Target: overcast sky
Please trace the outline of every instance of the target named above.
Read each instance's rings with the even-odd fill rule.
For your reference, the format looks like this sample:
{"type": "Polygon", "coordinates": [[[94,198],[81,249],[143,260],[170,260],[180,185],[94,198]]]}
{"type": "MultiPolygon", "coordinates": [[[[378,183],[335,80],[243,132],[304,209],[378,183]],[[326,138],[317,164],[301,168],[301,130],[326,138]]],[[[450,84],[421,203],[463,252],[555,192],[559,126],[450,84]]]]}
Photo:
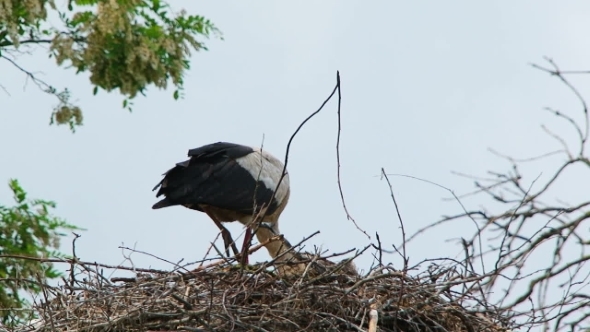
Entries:
{"type": "MultiPolygon", "coordinates": [[[[586,1],[531,1],[377,2],[328,1],[288,3],[275,1],[209,2],[172,2],[174,9],[207,16],[223,32],[224,40],[208,40],[209,51],[194,53],[185,81],[186,98],[174,102],[171,91],[149,90],[147,97],[136,99],[133,114],[121,108],[122,97],[115,93],[93,96],[87,75],[56,67],[43,51],[18,61],[58,88],[69,87],[76,102],[84,109],[84,125],[73,135],[67,128],[47,125],[55,100],[29,83],[25,88],[25,76],[5,61],[0,61],[0,82],[10,94],[0,91],[0,138],[4,157],[0,165],[2,181],[17,177],[32,197],[57,201],[57,214],[88,230],[77,243],[77,254],[84,260],[116,264],[124,259],[118,246],[125,244],[172,261],[200,259],[219,231],[206,215],[178,207],[152,211],[156,199],[151,189],[174,163],[184,160],[188,149],[221,140],[259,146],[264,136],[264,148],[283,159],[288,138],[304,118],[319,107],[334,86],[337,69],[341,72],[342,88],[341,176],[344,195],[351,215],[372,237],[378,231],[384,244],[401,242],[399,225],[386,183],[378,178],[381,170],[424,178],[463,194],[472,189],[471,181],[452,175],[451,171],[483,175],[487,170],[506,171],[511,165],[486,151],[489,147],[515,156],[526,157],[558,149],[559,145],[539,128],[544,123],[572,138],[566,126],[541,110],[547,105],[579,115],[578,102],[558,80],[528,65],[532,62],[544,64],[543,56],[551,57],[566,70],[590,68],[590,3],[586,1]]],[[[332,102],[296,136],[290,154],[291,199],[281,218],[280,228],[292,244],[318,230],[322,232],[308,242],[307,248],[316,245],[335,252],[362,247],[371,242],[347,219],[340,200],[337,183],[336,142],[337,129],[336,102],[332,102]]],[[[440,215],[461,212],[459,203],[442,201],[449,193],[435,186],[407,178],[390,177],[408,234],[439,219],[440,215]]],[[[472,222],[465,220],[427,234],[408,249],[412,263],[424,258],[461,255],[461,246],[449,239],[474,233],[472,222]]],[[[169,269],[169,265],[148,256],[133,254],[134,264],[169,269]]],[[[584,198],[584,188],[570,185],[564,193],[571,201],[584,198]]],[[[544,170],[544,165],[528,168],[524,179],[530,182],[544,170]]],[[[573,79],[583,93],[590,87],[587,76],[573,79]]],[[[484,201],[475,199],[463,201],[469,210],[479,207],[484,201]]],[[[372,262],[369,254],[356,261],[365,270],[372,262]]],[[[7,186],[0,190],[0,201],[11,200],[7,186]]],[[[235,223],[228,227],[236,238],[243,228],[235,223]]],[[[266,250],[253,255],[253,261],[267,260],[266,250]]],[[[69,237],[62,249],[70,251],[69,237]]],[[[399,262],[392,254],[387,260],[399,262]]]]}

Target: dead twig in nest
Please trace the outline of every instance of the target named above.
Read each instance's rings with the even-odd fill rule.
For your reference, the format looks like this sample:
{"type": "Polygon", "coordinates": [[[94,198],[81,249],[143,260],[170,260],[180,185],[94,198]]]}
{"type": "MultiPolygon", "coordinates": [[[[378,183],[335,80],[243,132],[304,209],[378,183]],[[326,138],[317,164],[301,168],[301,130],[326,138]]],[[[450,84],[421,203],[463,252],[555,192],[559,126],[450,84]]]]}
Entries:
{"type": "Polygon", "coordinates": [[[113,278],[110,283],[105,283],[93,265],[79,261],[63,262],[74,267],[77,277],[73,283],[68,282],[58,287],[52,287],[47,300],[35,304],[33,309],[39,318],[27,325],[16,328],[18,332],[69,331],[170,331],[175,330],[202,331],[368,331],[507,331],[508,320],[502,313],[490,311],[485,313],[477,312],[467,304],[477,300],[478,292],[450,296],[446,294],[456,285],[476,282],[478,278],[461,281],[454,269],[440,266],[439,271],[440,277],[436,283],[432,283],[431,271],[412,276],[384,266],[376,267],[363,277],[351,268],[350,257],[338,263],[329,261],[318,254],[298,253],[307,266],[301,275],[282,279],[270,268],[257,268],[268,263],[244,270],[221,259],[191,273],[191,278],[184,278],[185,274],[177,271],[138,273],[130,278],[113,278]]]}

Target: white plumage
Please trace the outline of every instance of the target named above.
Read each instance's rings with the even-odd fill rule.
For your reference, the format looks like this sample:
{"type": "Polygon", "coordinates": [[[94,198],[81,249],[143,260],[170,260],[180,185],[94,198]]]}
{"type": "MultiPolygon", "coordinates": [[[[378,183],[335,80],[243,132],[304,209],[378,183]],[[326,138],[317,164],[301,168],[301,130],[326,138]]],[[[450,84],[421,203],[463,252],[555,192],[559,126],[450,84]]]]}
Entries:
{"type": "MultiPolygon", "coordinates": [[[[289,177],[286,172],[274,196],[273,193],[283,173],[284,164],[267,151],[232,143],[218,142],[189,150],[188,155],[190,159],[176,164],[176,166],[165,173],[163,178],[153,190],[160,188],[156,195],[165,197],[152,207],[156,209],[179,205],[208,214],[222,232],[227,249],[231,246],[236,254],[238,250],[232,242],[229,231],[220,223],[238,221],[247,226],[244,244],[249,244],[252,235],[251,228],[258,228],[256,232],[258,240],[262,243],[267,242],[272,237],[280,234],[278,219],[286,206],[290,195],[289,177]],[[264,215],[261,220],[263,228],[252,225],[252,221],[259,214],[264,215]]],[[[287,249],[284,243],[271,242],[265,245],[273,258],[287,249]]],[[[247,254],[242,257],[247,263],[247,254]]]]}

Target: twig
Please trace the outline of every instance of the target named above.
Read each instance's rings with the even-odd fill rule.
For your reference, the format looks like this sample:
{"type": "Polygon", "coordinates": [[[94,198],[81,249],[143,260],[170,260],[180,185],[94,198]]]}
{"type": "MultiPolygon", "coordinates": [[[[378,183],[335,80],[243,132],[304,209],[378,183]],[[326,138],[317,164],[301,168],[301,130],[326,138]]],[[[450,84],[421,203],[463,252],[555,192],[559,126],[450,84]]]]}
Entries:
{"type": "Polygon", "coordinates": [[[182,266],[178,265],[185,259],[182,259],[177,263],[170,261],[155,255],[147,252],[124,246],[120,246],[117,248],[127,250],[155,258],[158,260],[168,263],[175,267],[175,269],[182,269],[188,272],[188,270],[182,266]]]}
{"type": "Polygon", "coordinates": [[[95,262],[81,261],[65,258],[46,258],[32,257],[20,255],[4,254],[0,254],[0,258],[5,258],[20,259],[40,262],[47,263],[62,263],[73,264],[71,263],[86,265],[94,265],[106,268],[112,269],[129,270],[127,271],[141,272],[163,274],[167,273],[167,271],[155,269],[137,268],[121,266],[122,265],[112,265],[99,263],[95,262]]]}
{"type": "Polygon", "coordinates": [[[306,123],[323,109],[323,108],[327,103],[333,96],[338,88],[339,80],[336,85],[328,97],[324,101],[319,108],[303,120],[291,136],[288,142],[286,149],[282,174],[269,200],[270,203],[274,198],[279,187],[287,173],[286,171],[288,163],[290,148],[293,140],[297,134],[306,123]]]}
{"type": "MultiPolygon", "coordinates": [[[[445,190],[451,193],[460,206],[464,212],[464,216],[468,217],[473,223],[477,230],[478,243],[480,251],[482,250],[483,246],[481,239],[481,229],[476,221],[472,216],[476,214],[480,214],[483,212],[469,212],[454,192],[454,191],[446,187],[434,182],[424,179],[416,177],[410,175],[400,174],[393,174],[389,173],[388,176],[396,176],[409,178],[427,183],[436,186],[445,190]]],[[[448,218],[446,218],[438,222],[429,226],[420,229],[408,238],[407,242],[409,242],[418,235],[430,228],[447,220],[452,220],[448,218]]],[[[486,272],[484,262],[482,257],[481,262],[482,272],[486,272]]]]}
{"type": "Polygon", "coordinates": [[[402,247],[403,253],[402,257],[404,262],[404,267],[403,272],[407,271],[408,262],[408,258],[406,252],[406,237],[404,225],[395,197],[391,183],[384,169],[385,168],[381,168],[381,172],[383,177],[385,178],[388,185],[391,197],[394,204],[400,225],[402,233],[402,247]]]}
{"type": "Polygon", "coordinates": [[[341,175],[340,168],[341,170],[340,153],[340,147],[341,125],[341,101],[342,97],[341,92],[341,84],[339,72],[337,72],[337,82],[338,100],[337,115],[338,123],[337,140],[336,144],[337,166],[337,182],[341,199],[342,204],[348,220],[351,220],[357,229],[358,230],[367,236],[368,239],[371,239],[367,232],[361,228],[359,226],[355,220],[351,215],[348,210],[346,205],[342,188],[341,179],[341,175]]]}
{"type": "Polygon", "coordinates": [[[75,276],[75,262],[79,260],[78,259],[76,252],[76,240],[82,236],[74,232],[71,233],[75,235],[72,241],[72,261],[70,265],[70,284],[73,289],[76,281],[75,276]]]}

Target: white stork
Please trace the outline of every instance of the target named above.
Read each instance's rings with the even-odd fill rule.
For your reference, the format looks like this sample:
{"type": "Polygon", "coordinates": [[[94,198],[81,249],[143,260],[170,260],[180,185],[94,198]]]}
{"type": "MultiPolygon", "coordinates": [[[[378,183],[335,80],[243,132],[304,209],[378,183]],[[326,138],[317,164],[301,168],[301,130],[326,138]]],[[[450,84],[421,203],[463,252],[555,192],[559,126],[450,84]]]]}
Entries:
{"type": "MultiPolygon", "coordinates": [[[[160,188],[155,197],[163,195],[163,199],[153,205],[153,209],[179,205],[205,213],[214,221],[221,231],[228,256],[230,244],[237,255],[237,250],[229,232],[221,223],[239,221],[247,227],[242,250],[242,262],[247,263],[248,256],[247,247],[252,237],[252,228],[256,229],[256,234],[260,243],[265,243],[272,237],[280,234],[278,220],[288,201],[290,193],[288,172],[287,171],[273,197],[273,193],[283,173],[284,164],[269,153],[260,149],[226,142],[218,142],[189,150],[188,155],[190,159],[179,163],[164,174],[164,178],[152,190],[160,188]],[[259,227],[252,224],[258,214],[263,216],[259,227]]],[[[265,246],[273,258],[286,250],[280,241],[272,241],[265,246]]]]}

